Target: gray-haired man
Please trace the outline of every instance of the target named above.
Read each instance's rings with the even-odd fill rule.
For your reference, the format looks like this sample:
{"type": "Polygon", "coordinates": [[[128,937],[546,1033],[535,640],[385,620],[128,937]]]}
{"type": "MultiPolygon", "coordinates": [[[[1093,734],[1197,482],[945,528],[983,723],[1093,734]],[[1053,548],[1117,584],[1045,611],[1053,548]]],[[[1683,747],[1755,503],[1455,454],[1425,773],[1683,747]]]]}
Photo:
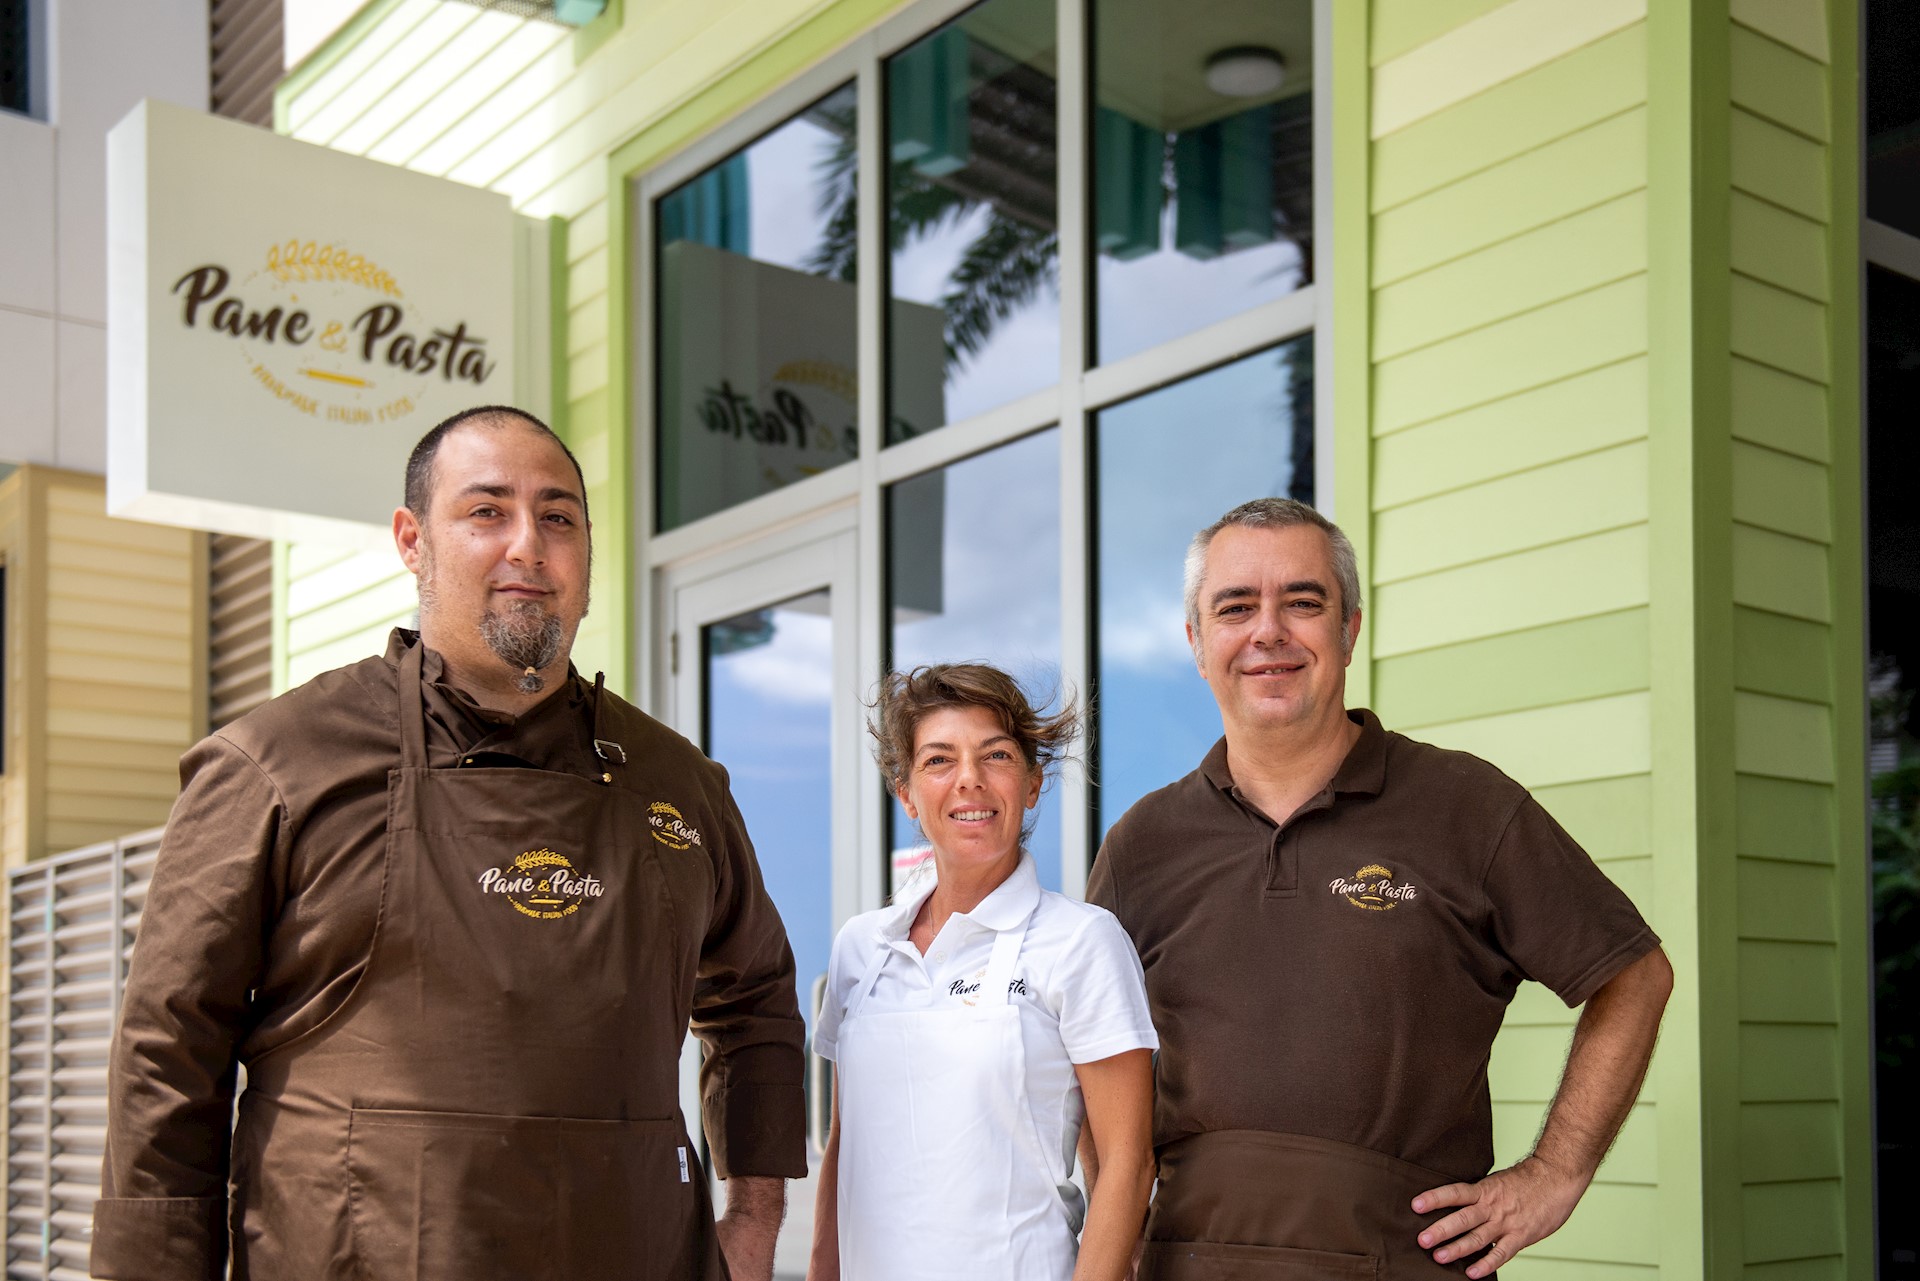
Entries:
{"type": "Polygon", "coordinates": [[[1265,498],[1239,506],[1194,537],[1186,572],[1187,639],[1220,710],[1225,734],[1194,773],[1140,800],[1109,832],[1093,870],[1088,898],[1115,912],[1139,946],[1161,1043],[1154,1135],[1160,1170],[1140,1275],[1165,1281],[1249,1275],[1248,1266],[1297,1264],[1274,1275],[1421,1277],[1459,1272],[1482,1278],[1565,1223],[1638,1095],[1673,976],[1656,938],[1630,902],[1521,786],[1484,761],[1387,732],[1370,712],[1345,707],[1345,677],[1362,608],[1353,548],[1341,531],[1306,504],[1265,498]],[[1524,978],[1536,979],[1582,1010],[1560,1087],[1533,1153],[1494,1173],[1487,1058],[1508,1003],[1524,978]]]}

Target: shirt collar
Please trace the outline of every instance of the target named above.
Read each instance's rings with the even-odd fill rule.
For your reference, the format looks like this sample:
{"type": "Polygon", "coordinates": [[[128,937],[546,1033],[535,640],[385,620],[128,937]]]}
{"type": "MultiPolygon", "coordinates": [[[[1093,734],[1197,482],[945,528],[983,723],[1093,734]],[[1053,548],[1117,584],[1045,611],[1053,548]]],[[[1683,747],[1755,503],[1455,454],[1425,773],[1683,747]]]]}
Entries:
{"type": "MultiPolygon", "coordinates": [[[[1359,725],[1361,732],[1333,777],[1330,786],[1331,792],[1377,795],[1383,790],[1387,759],[1387,734],[1376,715],[1365,708],[1347,710],[1347,717],[1359,725]]],[[[1235,786],[1228,763],[1227,742],[1223,735],[1211,749],[1201,764],[1200,770],[1217,789],[1229,795],[1234,795],[1235,786]]]]}
{"type": "MultiPolygon", "coordinates": [[[[954,915],[984,929],[999,933],[1025,923],[1039,902],[1041,892],[1035,864],[1031,854],[1023,850],[1019,862],[1013,872],[971,911],[954,915]]],[[[910,880],[882,920],[882,936],[890,940],[905,939],[919,910],[937,885],[937,869],[930,858],[910,880]]]]}

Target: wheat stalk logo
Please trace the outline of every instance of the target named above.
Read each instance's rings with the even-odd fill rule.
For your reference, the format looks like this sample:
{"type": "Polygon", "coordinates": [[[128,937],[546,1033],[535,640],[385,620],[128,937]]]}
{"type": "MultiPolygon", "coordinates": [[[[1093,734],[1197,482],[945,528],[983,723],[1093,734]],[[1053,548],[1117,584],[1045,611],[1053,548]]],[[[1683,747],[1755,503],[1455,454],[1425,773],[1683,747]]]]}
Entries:
{"type": "Polygon", "coordinates": [[[536,868],[554,866],[572,869],[569,860],[549,849],[542,848],[518,855],[513,861],[513,868],[525,872],[536,868]]]}

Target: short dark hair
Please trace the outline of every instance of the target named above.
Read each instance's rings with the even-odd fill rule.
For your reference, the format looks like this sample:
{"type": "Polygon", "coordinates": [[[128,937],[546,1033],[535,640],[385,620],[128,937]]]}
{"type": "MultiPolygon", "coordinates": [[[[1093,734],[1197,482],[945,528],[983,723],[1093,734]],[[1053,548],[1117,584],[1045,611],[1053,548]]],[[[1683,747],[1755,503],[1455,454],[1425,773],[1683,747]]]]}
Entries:
{"type": "Polygon", "coordinates": [[[1005,732],[1014,739],[1030,771],[1047,771],[1063,756],[1079,731],[1080,717],[1070,698],[1052,717],[1040,713],[1015,679],[997,667],[976,663],[942,663],[889,673],[883,680],[868,729],[875,741],[874,755],[890,789],[903,787],[911,767],[918,724],[929,714],[950,707],[983,707],[993,714],[1005,732]]]}
{"type": "Polygon", "coordinates": [[[590,523],[590,514],[587,508],[587,487],[579,463],[566,444],[549,426],[531,413],[511,406],[487,405],[460,411],[436,425],[421,438],[410,454],[405,473],[404,505],[421,522],[427,519],[433,485],[433,468],[439,447],[448,436],[463,426],[490,419],[513,419],[557,445],[575,471],[580,487],[583,519],[590,523]]]}

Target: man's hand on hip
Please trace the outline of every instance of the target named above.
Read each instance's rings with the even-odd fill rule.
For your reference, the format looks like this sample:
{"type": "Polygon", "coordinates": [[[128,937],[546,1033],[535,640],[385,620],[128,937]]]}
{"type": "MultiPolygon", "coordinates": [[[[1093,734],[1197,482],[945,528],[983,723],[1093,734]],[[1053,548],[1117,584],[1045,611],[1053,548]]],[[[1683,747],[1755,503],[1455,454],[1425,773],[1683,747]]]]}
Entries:
{"type": "Polygon", "coordinates": [[[777,1177],[737,1176],[726,1181],[726,1211],[716,1224],[719,1243],[733,1281],[771,1281],[776,1240],[785,1211],[786,1191],[785,1180],[777,1177]]]}
{"type": "Polygon", "coordinates": [[[1423,1192],[1412,1201],[1412,1208],[1420,1214],[1451,1206],[1461,1207],[1422,1231],[1417,1240],[1442,1264],[1485,1252],[1468,1267],[1467,1276],[1482,1279],[1512,1260],[1522,1250],[1550,1235],[1567,1221],[1590,1181],[1590,1175],[1567,1174],[1551,1167],[1534,1155],[1513,1166],[1494,1172],[1478,1182],[1450,1184],[1423,1192]]]}

